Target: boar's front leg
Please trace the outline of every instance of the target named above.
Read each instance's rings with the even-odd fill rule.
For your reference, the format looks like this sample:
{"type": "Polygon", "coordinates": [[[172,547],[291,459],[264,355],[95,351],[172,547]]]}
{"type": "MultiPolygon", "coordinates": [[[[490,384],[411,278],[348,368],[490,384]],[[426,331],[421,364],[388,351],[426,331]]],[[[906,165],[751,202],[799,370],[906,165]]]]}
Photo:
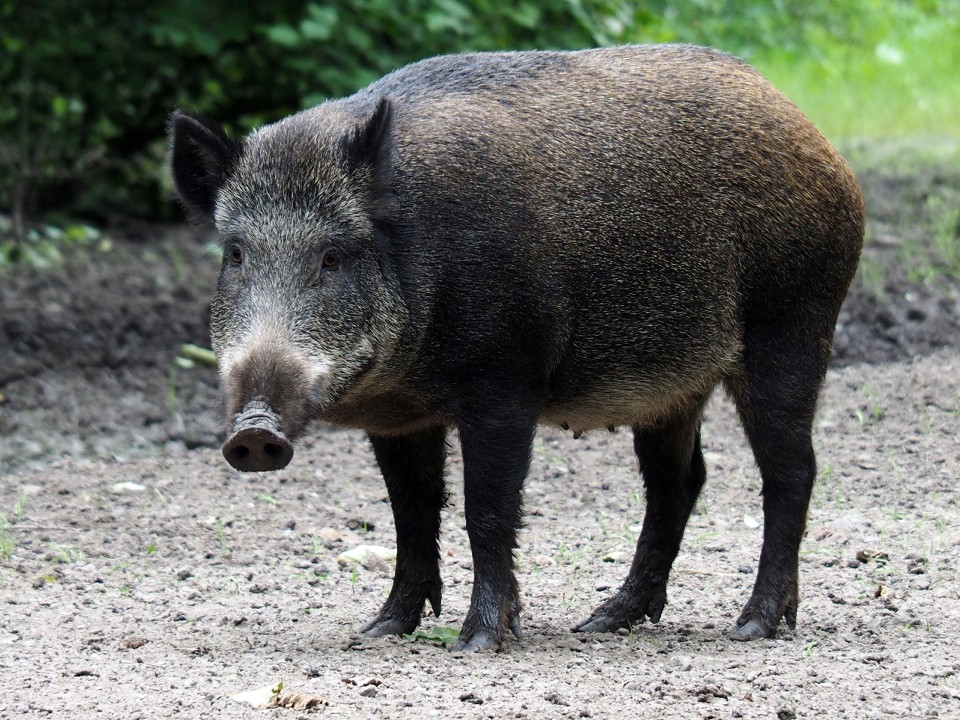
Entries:
{"type": "Polygon", "coordinates": [[[445,428],[438,426],[413,435],[400,437],[370,437],[376,458],[385,480],[393,511],[397,536],[397,565],[391,592],[377,616],[362,628],[362,632],[370,636],[411,633],[419,624],[425,601],[429,599],[434,615],[440,616],[442,584],[440,577],[438,540],[440,524],[440,512],[446,500],[444,484],[445,444],[445,428]]]}
{"type": "Polygon", "coordinates": [[[473,558],[474,580],[470,607],[454,650],[474,651],[500,648],[508,629],[519,639],[521,633],[519,619],[520,603],[516,578],[513,571],[513,551],[517,544],[517,531],[521,523],[523,483],[528,471],[537,420],[536,413],[505,402],[501,409],[483,417],[462,418],[459,427],[464,466],[464,487],[466,523],[473,558]]]}

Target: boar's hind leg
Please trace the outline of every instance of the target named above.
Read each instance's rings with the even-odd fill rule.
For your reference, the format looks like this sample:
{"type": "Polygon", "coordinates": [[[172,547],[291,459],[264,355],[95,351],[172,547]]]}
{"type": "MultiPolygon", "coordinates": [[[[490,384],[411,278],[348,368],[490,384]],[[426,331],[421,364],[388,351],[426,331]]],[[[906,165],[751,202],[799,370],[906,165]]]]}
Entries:
{"type": "Polygon", "coordinates": [[[731,639],[750,640],[773,636],[783,617],[792,630],[795,626],[798,600],[798,555],[816,471],[811,435],[816,402],[829,355],[829,339],[834,323],[823,322],[823,332],[817,332],[812,320],[818,315],[809,307],[806,317],[792,323],[788,319],[747,329],[744,352],[744,375],[727,383],[741,417],[761,475],[764,519],[764,535],[757,576],[752,594],[736,623],[731,639]]]}
{"type": "Polygon", "coordinates": [[[435,616],[440,615],[442,585],[440,577],[438,541],[441,509],[446,499],[444,486],[445,428],[437,427],[406,437],[370,437],[377,461],[384,476],[393,511],[397,535],[397,564],[392,589],[387,600],[377,616],[363,627],[362,632],[371,636],[410,633],[419,625],[425,601],[429,600],[435,616]]]}
{"type": "Polygon", "coordinates": [[[634,443],[646,491],[647,508],[635,555],[627,578],[620,590],[596,609],[590,617],[572,629],[576,632],[606,632],[628,627],[648,617],[653,623],[658,622],[666,602],[666,586],[672,564],[678,552],[687,521],[705,480],[705,468],[700,442],[700,417],[703,403],[697,403],[655,428],[634,428],[634,443]]]}
{"type": "Polygon", "coordinates": [[[459,426],[464,465],[464,491],[466,524],[473,558],[474,577],[471,601],[455,650],[500,649],[508,628],[518,639],[521,635],[519,620],[520,604],[517,583],[513,570],[513,554],[522,511],[522,486],[528,471],[537,418],[535,414],[508,407],[490,416],[462,419],[459,426]]]}

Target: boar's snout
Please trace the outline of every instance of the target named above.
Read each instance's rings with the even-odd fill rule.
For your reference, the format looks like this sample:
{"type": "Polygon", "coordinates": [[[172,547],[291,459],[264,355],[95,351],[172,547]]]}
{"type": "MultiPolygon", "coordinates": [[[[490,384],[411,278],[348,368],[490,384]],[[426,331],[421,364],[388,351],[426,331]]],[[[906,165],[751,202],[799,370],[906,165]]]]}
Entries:
{"type": "Polygon", "coordinates": [[[293,448],[291,443],[278,429],[263,425],[250,425],[238,428],[224,444],[222,450],[224,456],[235,469],[247,472],[258,472],[282,469],[288,465],[293,456],[293,448]]]}
{"type": "Polygon", "coordinates": [[[229,436],[222,449],[224,457],[237,471],[258,472],[282,469],[288,465],[294,454],[292,442],[304,425],[304,392],[309,385],[309,372],[304,362],[294,353],[282,353],[283,348],[275,343],[255,343],[251,349],[231,361],[222,375],[222,387],[230,420],[227,429],[229,436]]]}
{"type": "Polygon", "coordinates": [[[258,472],[282,469],[288,465],[293,456],[293,446],[280,429],[279,417],[266,402],[258,399],[250,402],[235,416],[233,423],[233,431],[223,446],[222,451],[225,458],[237,470],[248,472],[258,472]]]}

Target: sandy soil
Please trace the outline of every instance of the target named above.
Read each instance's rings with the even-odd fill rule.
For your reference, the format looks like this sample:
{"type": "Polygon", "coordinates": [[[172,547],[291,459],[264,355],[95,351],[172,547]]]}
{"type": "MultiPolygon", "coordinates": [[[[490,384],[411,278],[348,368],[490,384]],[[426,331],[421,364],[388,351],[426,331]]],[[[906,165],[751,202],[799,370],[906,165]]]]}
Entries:
{"type": "MultiPolygon", "coordinates": [[[[217,271],[200,235],[154,228],[117,230],[114,245],[77,251],[63,268],[0,278],[0,670],[0,717],[142,718],[367,717],[532,717],[794,718],[960,717],[960,598],[958,594],[960,433],[960,296],[953,285],[928,286],[910,279],[897,262],[912,200],[887,176],[862,178],[875,214],[868,256],[888,270],[882,289],[858,278],[839,321],[836,358],[822,398],[815,434],[820,470],[801,558],[801,601],[797,631],[752,644],[731,643],[726,637],[751,588],[761,544],[759,478],[729,401],[719,395],[710,406],[703,429],[709,479],[673,573],[663,620],[619,635],[575,636],[568,629],[617,588],[626,573],[644,508],[629,433],[587,435],[578,440],[550,430],[539,434],[526,494],[527,523],[517,555],[525,635],[500,654],[457,655],[429,640],[367,639],[356,633],[388,594],[391,562],[338,563],[338,554],[362,544],[394,546],[393,526],[386,493],[362,434],[321,428],[303,443],[292,466],[279,473],[250,476],[231,471],[215,449],[220,432],[214,372],[173,363],[180,342],[206,343],[207,304],[217,271]],[[255,710],[230,696],[281,681],[287,689],[328,699],[320,710],[255,710]]],[[[442,618],[425,617],[422,629],[458,628],[467,609],[472,571],[463,519],[460,462],[451,437],[450,499],[442,535],[445,590],[442,618]]]]}

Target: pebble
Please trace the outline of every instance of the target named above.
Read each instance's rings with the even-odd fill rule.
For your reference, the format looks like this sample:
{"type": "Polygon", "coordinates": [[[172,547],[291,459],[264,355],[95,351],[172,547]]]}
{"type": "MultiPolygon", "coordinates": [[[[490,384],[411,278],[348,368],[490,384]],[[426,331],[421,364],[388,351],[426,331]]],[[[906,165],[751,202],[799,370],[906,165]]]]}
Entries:
{"type": "Polygon", "coordinates": [[[146,486],[141,484],[127,481],[114,484],[111,488],[113,492],[141,492],[146,490],[146,486]]]}
{"type": "Polygon", "coordinates": [[[325,546],[329,549],[334,545],[342,541],[342,534],[334,528],[328,527],[324,527],[317,530],[313,533],[317,538],[323,542],[325,546]]]}
{"type": "Polygon", "coordinates": [[[339,554],[336,560],[342,565],[348,565],[351,563],[360,563],[366,567],[375,560],[387,562],[395,561],[397,556],[397,549],[387,548],[382,546],[372,545],[360,545],[339,554]]]}
{"type": "Polygon", "coordinates": [[[847,533],[854,531],[861,530],[868,524],[860,511],[851,511],[831,521],[827,525],[830,529],[847,533]]]}

